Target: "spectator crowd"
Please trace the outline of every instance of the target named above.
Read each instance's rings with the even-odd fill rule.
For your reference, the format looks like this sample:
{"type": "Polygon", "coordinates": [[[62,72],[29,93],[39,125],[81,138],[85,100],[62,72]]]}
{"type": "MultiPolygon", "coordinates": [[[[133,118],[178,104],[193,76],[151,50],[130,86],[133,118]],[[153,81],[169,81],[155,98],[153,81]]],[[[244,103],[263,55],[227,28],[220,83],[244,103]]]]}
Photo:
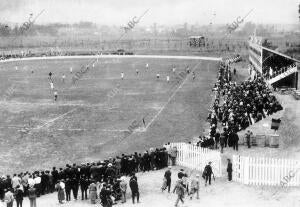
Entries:
{"type": "Polygon", "coordinates": [[[125,180],[125,176],[130,176],[129,184],[132,194],[133,203],[136,197],[139,202],[139,195],[137,179],[134,173],[161,169],[168,166],[168,160],[172,153],[165,148],[157,149],[152,148],[148,151],[145,151],[143,154],[135,152],[134,154],[118,156],[114,158],[111,157],[105,160],[91,163],[83,163],[80,165],[75,164],[71,165],[67,164],[65,168],[58,168],[54,167],[50,170],[46,170],[30,172],[21,172],[12,176],[8,175],[3,175],[0,180],[0,200],[5,201],[8,206],[12,206],[15,199],[18,207],[22,205],[23,198],[28,196],[31,202],[31,206],[35,206],[36,198],[49,193],[58,192],[58,201],[61,203],[70,201],[72,196],[76,200],[80,198],[83,200],[90,199],[91,203],[95,203],[99,199],[103,206],[109,206],[118,201],[126,202],[126,194],[127,184],[125,180]],[[79,188],[82,196],[79,196],[79,188]]]}
{"type": "Polygon", "coordinates": [[[254,80],[249,79],[244,81],[239,85],[232,80],[232,74],[229,65],[223,62],[221,62],[219,66],[218,79],[213,90],[215,93],[215,99],[207,119],[210,124],[210,132],[209,137],[202,138],[199,144],[202,147],[218,148],[220,146],[222,152],[224,147],[231,146],[238,151],[238,143],[239,139],[237,132],[244,130],[251,125],[276,112],[282,110],[282,107],[264,81],[262,77],[258,74],[254,80]],[[223,127],[222,131],[218,130],[223,127]],[[220,126],[218,129],[218,122],[220,126]]]}

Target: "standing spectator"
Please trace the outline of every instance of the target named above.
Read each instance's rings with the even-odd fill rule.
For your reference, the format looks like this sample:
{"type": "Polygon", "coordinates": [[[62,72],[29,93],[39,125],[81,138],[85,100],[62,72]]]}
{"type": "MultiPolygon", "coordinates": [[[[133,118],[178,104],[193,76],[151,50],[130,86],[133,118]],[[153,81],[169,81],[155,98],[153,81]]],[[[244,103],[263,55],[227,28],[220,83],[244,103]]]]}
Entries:
{"type": "Polygon", "coordinates": [[[68,178],[66,178],[65,185],[65,191],[66,197],[66,201],[70,201],[71,199],[71,180],[68,178]]]}
{"type": "Polygon", "coordinates": [[[61,205],[63,202],[64,199],[65,201],[65,195],[64,191],[65,189],[65,185],[63,181],[65,180],[61,179],[63,180],[59,181],[58,182],[56,185],[56,189],[58,192],[58,200],[61,205]]]}
{"type": "Polygon", "coordinates": [[[53,175],[49,172],[51,171],[46,171],[48,178],[47,193],[53,193],[53,191],[54,191],[52,187],[54,185],[52,184],[56,184],[53,182],[53,175]]]}
{"type": "Polygon", "coordinates": [[[91,200],[91,203],[94,204],[96,203],[97,195],[97,187],[94,180],[92,180],[90,185],[89,188],[89,196],[91,200]]]}
{"type": "Polygon", "coordinates": [[[205,179],[205,186],[207,186],[207,181],[209,181],[209,185],[211,185],[211,176],[213,173],[211,165],[211,162],[209,162],[208,165],[206,165],[203,172],[203,176],[205,179]]]}
{"type": "Polygon", "coordinates": [[[113,202],[111,198],[111,192],[112,194],[111,187],[112,186],[103,184],[103,186],[101,190],[100,194],[99,198],[100,196],[101,202],[103,207],[112,207],[113,202]]]}
{"type": "Polygon", "coordinates": [[[231,181],[232,179],[232,170],[233,172],[232,168],[232,164],[230,159],[227,159],[228,163],[227,168],[228,177],[228,181],[231,181]]]}
{"type": "Polygon", "coordinates": [[[162,187],[162,191],[164,191],[168,186],[168,193],[170,193],[171,183],[171,173],[172,175],[171,170],[171,166],[169,166],[167,171],[166,171],[164,175],[164,179],[166,180],[166,185],[162,187]]]}
{"type": "Polygon", "coordinates": [[[37,198],[36,189],[35,190],[34,185],[30,185],[28,192],[28,197],[30,201],[30,207],[36,207],[36,196],[37,198]]]}
{"type": "Polygon", "coordinates": [[[174,194],[176,190],[177,197],[178,196],[176,201],[175,203],[175,207],[177,207],[180,199],[181,203],[182,202],[183,205],[184,201],[184,193],[185,189],[183,185],[183,181],[180,179],[179,179],[176,184],[175,188],[174,188],[173,192],[174,194]]]}
{"type": "Polygon", "coordinates": [[[115,169],[112,165],[112,163],[109,163],[107,168],[105,172],[105,180],[109,179],[110,182],[113,178],[114,178],[116,174],[115,169]]]}
{"type": "Polygon", "coordinates": [[[29,195],[28,194],[28,192],[29,184],[28,186],[29,173],[27,172],[22,176],[21,181],[21,186],[23,186],[24,197],[25,196],[29,195]]]}
{"type": "Polygon", "coordinates": [[[4,199],[5,191],[4,192],[5,186],[5,178],[7,177],[3,176],[0,178],[0,200],[3,200],[4,199]]]}
{"type": "Polygon", "coordinates": [[[121,194],[122,198],[121,196],[122,202],[123,203],[127,202],[126,201],[126,198],[127,184],[124,177],[121,177],[120,188],[121,190],[121,194]]]}
{"type": "Polygon", "coordinates": [[[156,156],[153,148],[150,148],[150,164],[151,170],[155,170],[156,168],[156,164],[155,160],[156,156]]]}
{"type": "Polygon", "coordinates": [[[5,194],[4,201],[6,202],[7,206],[8,207],[13,207],[14,196],[12,192],[12,190],[10,187],[5,194]]]}
{"type": "Polygon", "coordinates": [[[17,206],[18,207],[22,207],[23,198],[24,194],[22,189],[21,188],[19,184],[16,188],[15,193],[14,191],[14,196],[16,200],[17,206]]]}
{"type": "Polygon", "coordinates": [[[215,135],[214,134],[215,138],[215,149],[218,149],[219,148],[218,144],[219,146],[220,138],[220,134],[218,129],[217,128],[215,135]]]}
{"type": "Polygon", "coordinates": [[[12,180],[10,176],[11,175],[7,175],[5,180],[5,184],[3,185],[5,185],[5,189],[9,189],[12,188],[12,180]]]}
{"type": "Polygon", "coordinates": [[[233,149],[237,151],[238,151],[238,145],[239,137],[237,133],[236,132],[232,132],[233,144],[233,149]]]}
{"type": "Polygon", "coordinates": [[[175,166],[176,164],[177,151],[177,147],[174,146],[171,150],[170,154],[172,163],[172,166],[175,166]]]}
{"type": "Polygon", "coordinates": [[[18,177],[17,174],[14,174],[12,180],[12,185],[13,191],[15,191],[18,185],[19,187],[21,183],[21,179],[18,174],[18,177]]]}
{"type": "MultiPolygon", "coordinates": [[[[35,186],[35,182],[32,175],[29,175],[28,184],[30,186],[35,186]]],[[[36,188],[34,189],[36,190],[36,188]]],[[[36,192],[36,193],[37,193],[38,192],[36,192]]]]}
{"type": "Polygon", "coordinates": [[[194,194],[195,194],[195,192],[197,197],[195,198],[199,199],[199,192],[200,184],[199,180],[200,176],[199,174],[196,174],[196,177],[191,180],[190,199],[192,199],[194,194]]]}
{"type": "Polygon", "coordinates": [[[44,195],[46,192],[49,180],[49,176],[43,171],[41,173],[41,182],[40,187],[41,191],[41,195],[44,195]]]}
{"type": "Polygon", "coordinates": [[[87,201],[87,190],[89,186],[89,180],[87,176],[86,178],[83,174],[80,179],[80,185],[82,196],[81,195],[82,200],[86,199],[87,201]]]}
{"type": "Polygon", "coordinates": [[[70,179],[71,183],[71,187],[73,194],[74,199],[77,200],[79,186],[79,182],[76,177],[77,176],[74,176],[70,179]]]}
{"type": "Polygon", "coordinates": [[[41,183],[41,177],[39,176],[39,172],[35,172],[37,173],[34,175],[34,180],[37,196],[38,197],[39,197],[41,193],[41,187],[40,189],[41,183]]]}
{"type": "Polygon", "coordinates": [[[53,167],[51,172],[52,178],[53,176],[53,181],[50,187],[51,191],[49,192],[53,192],[55,189],[55,185],[57,182],[59,178],[59,174],[56,168],[57,167],[53,167]]]}
{"type": "Polygon", "coordinates": [[[223,149],[225,146],[225,133],[223,132],[220,136],[220,141],[221,153],[223,153],[223,149]]]}
{"type": "Polygon", "coordinates": [[[182,178],[183,186],[185,190],[184,193],[190,194],[189,193],[189,179],[187,173],[184,173],[183,177],[182,178]]]}
{"type": "Polygon", "coordinates": [[[248,130],[245,135],[248,148],[251,148],[251,144],[249,143],[251,143],[251,139],[252,133],[250,130],[248,130]]]}
{"type": "Polygon", "coordinates": [[[131,176],[129,184],[131,189],[132,195],[132,201],[134,205],[135,202],[135,197],[137,197],[137,203],[139,203],[139,191],[137,179],[135,175],[133,173],[132,176],[131,176]]]}

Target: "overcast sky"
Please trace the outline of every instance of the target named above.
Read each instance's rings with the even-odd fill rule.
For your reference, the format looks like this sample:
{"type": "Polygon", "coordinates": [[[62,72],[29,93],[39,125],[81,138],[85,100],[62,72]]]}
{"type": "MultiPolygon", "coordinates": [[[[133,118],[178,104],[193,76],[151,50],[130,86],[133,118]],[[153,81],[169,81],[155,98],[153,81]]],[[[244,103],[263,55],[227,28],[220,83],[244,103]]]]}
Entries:
{"type": "Polygon", "coordinates": [[[82,21],[90,21],[100,24],[125,25],[132,17],[141,15],[145,10],[150,9],[148,13],[143,18],[139,24],[147,26],[155,22],[159,24],[170,25],[187,23],[192,24],[196,23],[203,24],[208,24],[211,20],[214,24],[227,23],[231,23],[239,16],[245,16],[251,9],[255,10],[248,16],[246,20],[258,23],[273,23],[292,24],[299,23],[298,12],[298,5],[300,0],[0,0],[0,21],[3,23],[11,22],[22,23],[28,19],[29,13],[37,14],[45,8],[45,12],[37,19],[37,23],[46,23],[53,22],[72,23],[82,21]]]}

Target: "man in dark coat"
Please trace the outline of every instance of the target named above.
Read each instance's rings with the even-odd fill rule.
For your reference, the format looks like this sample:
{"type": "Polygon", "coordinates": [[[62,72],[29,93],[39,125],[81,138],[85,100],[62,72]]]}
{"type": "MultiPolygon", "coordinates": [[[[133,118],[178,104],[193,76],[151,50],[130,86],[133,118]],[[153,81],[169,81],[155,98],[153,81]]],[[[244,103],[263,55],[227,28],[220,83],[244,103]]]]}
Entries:
{"type": "Polygon", "coordinates": [[[55,187],[55,185],[59,179],[59,175],[57,169],[56,171],[56,167],[53,167],[51,173],[51,174],[53,178],[53,182],[51,186],[50,186],[52,193],[54,191],[55,187]]]}
{"type": "Polygon", "coordinates": [[[103,185],[103,187],[102,188],[99,196],[101,200],[101,202],[103,206],[104,207],[111,207],[113,203],[113,201],[111,199],[111,195],[112,191],[110,185],[103,185]]]}
{"type": "Polygon", "coordinates": [[[171,183],[171,173],[172,175],[171,170],[171,166],[169,166],[167,171],[165,172],[164,177],[166,180],[166,185],[162,187],[165,187],[161,189],[163,190],[161,191],[164,191],[168,186],[168,193],[170,193],[171,183]]]}
{"type": "Polygon", "coordinates": [[[95,163],[93,163],[90,169],[91,176],[94,180],[97,176],[97,167],[95,163]]]}
{"type": "Polygon", "coordinates": [[[215,138],[215,149],[216,149],[220,148],[218,147],[220,139],[220,134],[218,130],[216,130],[216,132],[214,136],[215,138]]]}
{"type": "Polygon", "coordinates": [[[233,172],[232,168],[232,164],[230,159],[227,159],[228,163],[227,168],[228,177],[228,181],[231,181],[232,179],[232,170],[233,172]]]}
{"type": "Polygon", "coordinates": [[[3,200],[4,199],[5,191],[4,193],[5,185],[5,176],[4,176],[0,178],[0,200],[3,200]]]}
{"type": "Polygon", "coordinates": [[[250,144],[252,132],[249,130],[248,130],[245,135],[248,148],[251,148],[251,145],[250,144]]]}
{"type": "Polygon", "coordinates": [[[238,145],[239,137],[237,133],[236,132],[232,132],[233,144],[233,149],[237,151],[238,151],[238,145]]]}
{"type": "Polygon", "coordinates": [[[151,160],[149,155],[147,151],[144,153],[143,159],[144,163],[144,171],[149,171],[151,167],[150,166],[150,162],[151,160]]]}
{"type": "Polygon", "coordinates": [[[208,165],[205,166],[203,173],[203,175],[205,179],[205,186],[207,186],[207,181],[209,181],[209,185],[211,185],[211,176],[213,173],[211,165],[211,162],[209,162],[208,165]]]}
{"type": "Polygon", "coordinates": [[[115,178],[116,172],[115,174],[115,169],[113,167],[111,163],[109,163],[107,168],[105,172],[105,180],[109,179],[108,180],[110,181],[115,178]]]}
{"type": "Polygon", "coordinates": [[[220,136],[220,141],[221,153],[223,153],[223,149],[225,146],[225,135],[223,132],[220,136]]]}
{"type": "MultiPolygon", "coordinates": [[[[59,180],[67,178],[66,177],[66,175],[63,169],[64,168],[59,168],[59,171],[60,169],[58,176],[59,174],[58,178],[59,176],[59,180]]],[[[55,184],[56,184],[56,183],[55,182],[55,184]]]]}
{"type": "Polygon", "coordinates": [[[73,176],[70,180],[70,183],[73,194],[74,199],[77,200],[78,191],[79,187],[79,182],[76,177],[77,176],[73,176]]]}
{"type": "Polygon", "coordinates": [[[49,180],[49,176],[46,174],[45,173],[43,170],[41,173],[41,186],[40,184],[41,190],[41,195],[44,195],[46,192],[47,184],[49,180]]]}
{"type": "Polygon", "coordinates": [[[82,175],[80,179],[80,186],[82,195],[81,197],[83,201],[84,199],[87,200],[87,193],[88,187],[90,183],[88,177],[87,177],[83,175],[82,175]]]}
{"type": "Polygon", "coordinates": [[[65,185],[66,200],[66,201],[70,201],[71,199],[71,190],[72,180],[71,182],[70,178],[66,178],[65,185]]]}
{"type": "Polygon", "coordinates": [[[139,203],[139,192],[138,183],[135,175],[133,173],[130,179],[129,184],[129,185],[131,189],[132,195],[132,201],[134,205],[135,202],[135,197],[137,197],[137,203],[139,203]]]}

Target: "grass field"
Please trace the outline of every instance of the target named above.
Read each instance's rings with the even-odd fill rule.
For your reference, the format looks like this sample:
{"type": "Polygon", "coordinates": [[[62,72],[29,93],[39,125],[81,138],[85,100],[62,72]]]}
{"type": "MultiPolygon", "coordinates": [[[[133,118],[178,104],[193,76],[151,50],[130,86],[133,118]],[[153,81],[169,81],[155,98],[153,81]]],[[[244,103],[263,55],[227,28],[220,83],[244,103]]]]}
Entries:
{"type": "Polygon", "coordinates": [[[115,58],[113,59],[99,59],[94,68],[90,68],[76,83],[72,84],[71,77],[81,66],[88,63],[89,59],[73,59],[25,61],[1,63],[0,89],[1,93],[0,109],[1,113],[0,122],[0,173],[9,173],[27,170],[49,168],[53,166],[62,166],[68,163],[97,160],[125,152],[143,151],[152,147],[161,147],[163,143],[170,141],[187,141],[201,133],[207,114],[207,109],[211,101],[211,90],[216,78],[217,62],[212,61],[196,60],[115,58]],[[54,102],[47,75],[51,71],[54,75],[54,86],[58,93],[58,101],[54,102]],[[185,70],[188,65],[196,74],[196,79],[192,80],[191,75],[184,77],[176,75],[185,70]],[[136,126],[132,132],[125,132],[134,121],[136,126]],[[125,72],[125,79],[121,81],[120,72],[125,72]],[[64,73],[67,77],[64,84],[61,78],[64,73]],[[176,65],[176,74],[172,73],[171,68],[176,65]],[[145,64],[149,62],[149,71],[145,69],[145,64]],[[166,75],[170,75],[170,83],[166,81],[166,75]],[[156,73],[160,73],[160,80],[156,79],[156,73]],[[69,72],[69,67],[73,67],[73,74],[69,72]],[[145,117],[146,127],[144,127],[142,121],[145,117]],[[136,75],[135,69],[139,69],[139,75],[136,75]],[[28,132],[23,133],[19,130],[28,132]]]}

